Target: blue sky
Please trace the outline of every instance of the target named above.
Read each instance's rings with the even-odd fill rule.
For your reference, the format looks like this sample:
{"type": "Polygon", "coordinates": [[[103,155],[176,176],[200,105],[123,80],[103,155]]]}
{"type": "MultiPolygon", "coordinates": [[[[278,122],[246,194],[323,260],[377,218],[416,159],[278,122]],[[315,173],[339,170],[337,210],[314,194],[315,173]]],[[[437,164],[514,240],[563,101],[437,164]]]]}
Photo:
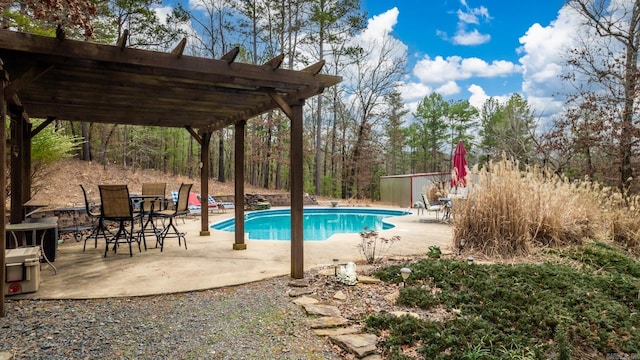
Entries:
{"type": "MultiPolygon", "coordinates": [[[[559,113],[563,107],[562,95],[564,83],[558,77],[565,67],[563,56],[574,41],[573,36],[579,32],[580,18],[570,9],[564,6],[565,0],[526,1],[522,0],[361,0],[361,9],[368,13],[368,26],[360,37],[361,41],[389,36],[401,44],[408,60],[407,76],[399,88],[401,94],[410,111],[414,112],[419,102],[432,92],[438,92],[449,100],[467,100],[478,109],[490,96],[503,102],[516,92],[524,96],[532,107],[537,117],[544,118],[559,113]]],[[[165,5],[181,2],[191,9],[199,0],[164,0],[165,5]]]]}
{"type": "Polygon", "coordinates": [[[504,99],[516,92],[524,95],[539,116],[546,116],[558,112],[561,107],[561,102],[557,95],[560,88],[558,77],[562,67],[562,51],[570,42],[572,29],[577,26],[578,18],[567,9],[563,9],[564,0],[527,1],[517,0],[390,0],[362,0],[362,9],[368,13],[370,27],[379,27],[389,29],[387,33],[407,46],[410,75],[402,92],[405,100],[413,110],[418,101],[433,91],[437,91],[449,99],[465,99],[479,107],[488,96],[504,99]]]}

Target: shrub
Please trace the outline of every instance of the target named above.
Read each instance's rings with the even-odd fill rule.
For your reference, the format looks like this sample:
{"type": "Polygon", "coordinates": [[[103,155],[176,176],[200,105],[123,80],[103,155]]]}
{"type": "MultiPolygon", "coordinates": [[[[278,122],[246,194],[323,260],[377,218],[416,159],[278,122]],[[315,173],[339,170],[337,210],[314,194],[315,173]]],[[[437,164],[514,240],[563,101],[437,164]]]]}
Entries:
{"type": "Polygon", "coordinates": [[[381,261],[395,242],[400,241],[400,236],[394,236],[390,238],[379,237],[377,232],[372,230],[360,232],[361,241],[358,247],[362,255],[364,256],[367,263],[372,264],[381,261]]]}
{"type": "MultiPolygon", "coordinates": [[[[469,265],[464,262],[448,259],[424,259],[415,263],[402,265],[411,267],[411,286],[401,289],[396,305],[411,308],[419,308],[437,316],[423,316],[419,318],[395,317],[384,313],[369,315],[366,319],[366,329],[382,336],[381,347],[386,351],[398,348],[414,348],[426,359],[500,358],[537,359],[604,358],[606,354],[619,353],[623,359],[640,352],[637,340],[640,336],[640,319],[638,315],[640,282],[638,262],[603,244],[591,244],[587,246],[576,246],[569,250],[554,250],[561,257],[555,261],[536,264],[514,264],[469,265]]],[[[375,275],[385,282],[397,283],[399,265],[376,270],[375,275]]]]}

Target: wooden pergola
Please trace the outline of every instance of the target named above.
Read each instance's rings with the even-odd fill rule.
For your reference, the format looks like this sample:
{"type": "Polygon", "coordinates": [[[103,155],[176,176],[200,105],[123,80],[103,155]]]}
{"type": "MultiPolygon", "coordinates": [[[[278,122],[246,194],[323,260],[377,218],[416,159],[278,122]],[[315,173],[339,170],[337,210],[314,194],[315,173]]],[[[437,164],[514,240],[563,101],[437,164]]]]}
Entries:
{"type": "MultiPolygon", "coordinates": [[[[10,150],[11,196],[10,223],[18,223],[24,219],[24,205],[30,198],[31,138],[54,120],[185,128],[201,146],[201,192],[204,199],[208,197],[209,149],[212,133],[228,126],[235,127],[235,231],[234,250],[246,249],[244,237],[244,144],[245,124],[250,118],[275,109],[281,109],[291,120],[290,158],[291,176],[291,277],[303,279],[303,148],[302,144],[303,108],[305,100],[340,82],[340,77],[319,74],[325,62],[319,62],[299,71],[280,69],[284,56],[279,56],[262,65],[235,63],[238,47],[217,60],[182,55],[187,40],[182,40],[172,52],[168,53],[128,48],[126,31],[115,46],[65,39],[63,35],[53,38],[0,29],[0,53],[2,81],[2,117],[10,117],[10,136],[8,140],[5,126],[0,127],[0,131],[5,139],[0,146],[1,153],[7,153],[7,145],[10,150]],[[33,128],[29,118],[47,119],[39,128],[33,128]]],[[[5,221],[0,223],[0,257],[1,263],[0,276],[4,279],[5,263],[5,221]]],[[[209,235],[208,212],[202,211],[200,236],[209,235]]],[[[6,187],[5,177],[0,175],[0,190],[6,187]]],[[[3,190],[0,196],[1,204],[6,204],[6,196],[3,190]]],[[[0,168],[6,174],[6,163],[2,161],[0,168]]],[[[0,212],[6,218],[5,209],[2,205],[0,212]]]]}

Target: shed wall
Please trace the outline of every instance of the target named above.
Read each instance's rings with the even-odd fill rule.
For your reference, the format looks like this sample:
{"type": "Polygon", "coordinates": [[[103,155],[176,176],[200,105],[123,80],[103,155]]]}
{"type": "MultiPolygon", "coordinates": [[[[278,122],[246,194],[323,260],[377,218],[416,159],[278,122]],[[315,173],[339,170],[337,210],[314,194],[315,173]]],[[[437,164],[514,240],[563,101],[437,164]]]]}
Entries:
{"type": "Polygon", "coordinates": [[[450,173],[426,173],[424,174],[412,174],[393,176],[385,176],[381,177],[380,185],[381,189],[380,193],[381,201],[402,207],[411,207],[418,201],[422,202],[421,195],[424,189],[430,187],[432,183],[444,181],[447,182],[450,180],[450,173]]]}

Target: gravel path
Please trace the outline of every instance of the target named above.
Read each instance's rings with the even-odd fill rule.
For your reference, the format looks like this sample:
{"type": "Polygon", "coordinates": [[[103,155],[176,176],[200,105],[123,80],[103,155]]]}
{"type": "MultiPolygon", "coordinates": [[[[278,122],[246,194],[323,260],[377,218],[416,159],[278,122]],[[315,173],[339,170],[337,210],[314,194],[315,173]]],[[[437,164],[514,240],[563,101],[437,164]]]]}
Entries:
{"type": "Polygon", "coordinates": [[[5,305],[7,316],[0,319],[0,351],[9,352],[17,359],[340,359],[337,353],[326,338],[315,336],[307,325],[307,317],[301,308],[291,303],[291,299],[286,293],[290,277],[281,277],[240,286],[196,292],[147,297],[81,300],[13,300],[8,296],[5,305]]]}

